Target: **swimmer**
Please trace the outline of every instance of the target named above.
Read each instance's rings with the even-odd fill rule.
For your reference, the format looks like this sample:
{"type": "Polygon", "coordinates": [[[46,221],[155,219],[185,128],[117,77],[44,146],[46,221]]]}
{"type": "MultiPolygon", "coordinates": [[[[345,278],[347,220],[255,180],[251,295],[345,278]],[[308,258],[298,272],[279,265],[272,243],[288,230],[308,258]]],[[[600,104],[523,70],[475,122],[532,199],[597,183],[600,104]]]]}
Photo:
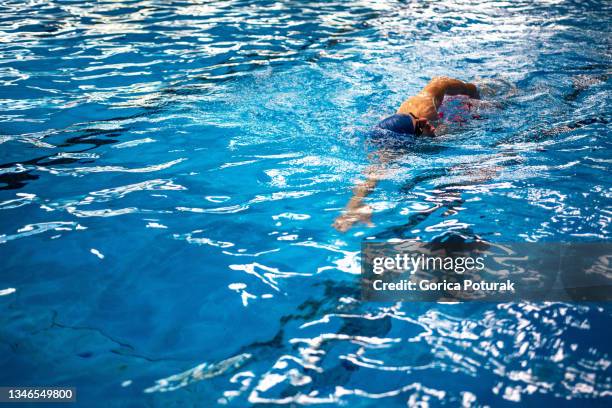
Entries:
{"type": "Polygon", "coordinates": [[[474,99],[481,99],[478,90],[474,84],[447,77],[436,77],[429,82],[418,94],[409,98],[401,104],[396,113],[381,121],[377,127],[401,134],[408,134],[418,136],[435,136],[435,127],[432,122],[438,121],[439,117],[438,109],[442,103],[445,96],[460,95],[465,95],[474,99]]]}
{"type": "MultiPolygon", "coordinates": [[[[409,98],[401,104],[396,113],[382,120],[376,127],[401,135],[416,136],[435,136],[436,128],[434,124],[439,118],[438,109],[441,105],[445,96],[464,95],[474,99],[480,99],[479,91],[474,84],[447,77],[435,77],[417,94],[409,98]]],[[[353,190],[353,195],[346,207],[344,213],[336,219],[333,225],[339,232],[344,232],[351,228],[356,222],[361,222],[371,226],[371,207],[363,203],[364,198],[373,191],[377,183],[382,177],[382,167],[387,160],[384,155],[379,153],[381,164],[370,166],[365,173],[367,180],[356,185],[353,190]]]]}

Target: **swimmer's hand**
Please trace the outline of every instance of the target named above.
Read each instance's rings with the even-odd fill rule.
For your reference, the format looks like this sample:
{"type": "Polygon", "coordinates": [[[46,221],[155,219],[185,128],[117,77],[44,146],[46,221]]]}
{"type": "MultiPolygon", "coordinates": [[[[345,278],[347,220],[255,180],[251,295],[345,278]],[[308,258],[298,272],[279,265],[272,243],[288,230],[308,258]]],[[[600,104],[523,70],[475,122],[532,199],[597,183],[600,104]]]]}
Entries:
{"type": "MultiPolygon", "coordinates": [[[[378,181],[383,177],[384,173],[381,169],[381,164],[376,164],[368,167],[365,172],[366,176],[366,180],[356,185],[353,189],[353,195],[347,205],[344,213],[336,219],[332,225],[336,229],[341,232],[345,232],[351,228],[355,223],[361,222],[370,227],[374,226],[371,220],[372,208],[368,205],[364,204],[364,200],[374,189],[378,181]]],[[[382,157],[383,155],[379,152],[382,157]]]]}
{"type": "Polygon", "coordinates": [[[345,213],[338,217],[333,223],[333,227],[340,232],[345,232],[349,230],[354,224],[360,222],[365,224],[369,227],[373,227],[374,225],[371,220],[372,209],[369,205],[363,205],[356,208],[350,209],[345,213]]]}

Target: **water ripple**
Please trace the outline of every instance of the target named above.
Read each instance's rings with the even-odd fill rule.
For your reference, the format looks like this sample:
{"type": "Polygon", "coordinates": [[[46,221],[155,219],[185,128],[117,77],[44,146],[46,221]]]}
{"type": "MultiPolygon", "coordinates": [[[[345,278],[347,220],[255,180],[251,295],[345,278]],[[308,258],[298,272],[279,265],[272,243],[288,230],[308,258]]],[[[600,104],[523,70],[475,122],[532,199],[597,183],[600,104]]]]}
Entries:
{"type": "Polygon", "coordinates": [[[97,2],[3,0],[0,9],[0,177],[1,339],[4,346],[2,384],[39,384],[51,378],[78,387],[80,403],[88,405],[186,405],[311,404],[409,406],[604,404],[612,395],[609,337],[610,309],[606,304],[525,303],[489,304],[362,303],[358,283],[361,242],[373,239],[429,241],[449,233],[501,242],[610,241],[610,89],[609,4],[602,2],[386,1],[322,2],[232,1],[220,2],[103,1],[97,2]],[[476,81],[484,98],[479,104],[457,97],[446,101],[439,137],[382,144],[371,139],[371,127],[438,74],[476,81]],[[374,226],[359,225],[343,235],[331,227],[379,148],[389,155],[389,163],[368,200],[374,226]]]}

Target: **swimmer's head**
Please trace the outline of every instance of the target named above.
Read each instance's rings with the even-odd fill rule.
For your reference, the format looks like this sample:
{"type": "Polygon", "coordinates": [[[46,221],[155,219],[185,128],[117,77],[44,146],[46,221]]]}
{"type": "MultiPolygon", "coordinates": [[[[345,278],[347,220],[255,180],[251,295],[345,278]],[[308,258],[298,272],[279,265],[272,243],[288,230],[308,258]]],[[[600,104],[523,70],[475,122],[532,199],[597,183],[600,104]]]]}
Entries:
{"type": "Polygon", "coordinates": [[[435,136],[435,127],[430,123],[428,119],[422,117],[418,118],[414,117],[414,125],[415,135],[418,136],[422,135],[425,136],[435,136]]]}
{"type": "Polygon", "coordinates": [[[406,134],[418,136],[422,135],[427,136],[435,136],[435,128],[425,117],[417,117],[411,113],[407,115],[402,113],[403,114],[394,114],[382,120],[378,125],[379,128],[389,130],[396,133],[406,134]]]}

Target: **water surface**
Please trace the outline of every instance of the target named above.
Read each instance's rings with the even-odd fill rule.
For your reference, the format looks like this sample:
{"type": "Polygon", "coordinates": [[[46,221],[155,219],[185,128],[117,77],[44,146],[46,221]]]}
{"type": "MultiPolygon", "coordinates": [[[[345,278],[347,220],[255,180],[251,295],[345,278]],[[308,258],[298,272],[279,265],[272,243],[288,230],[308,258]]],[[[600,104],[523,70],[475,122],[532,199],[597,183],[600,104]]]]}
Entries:
{"type": "MultiPolygon", "coordinates": [[[[1,1],[0,6],[0,336],[0,384],[77,386],[79,403],[88,406],[248,405],[257,403],[403,406],[411,404],[483,406],[610,403],[610,307],[606,304],[387,304],[359,302],[358,282],[360,241],[369,237],[431,239],[450,233],[500,242],[610,241],[610,5],[605,2],[306,2],[72,1],[1,1]],[[491,90],[467,122],[447,120],[445,134],[404,147],[368,203],[374,207],[373,229],[360,225],[343,235],[331,227],[369,163],[367,137],[372,126],[438,74],[473,80],[491,90]]],[[[458,108],[451,103],[445,107],[449,120],[458,108]]]]}

